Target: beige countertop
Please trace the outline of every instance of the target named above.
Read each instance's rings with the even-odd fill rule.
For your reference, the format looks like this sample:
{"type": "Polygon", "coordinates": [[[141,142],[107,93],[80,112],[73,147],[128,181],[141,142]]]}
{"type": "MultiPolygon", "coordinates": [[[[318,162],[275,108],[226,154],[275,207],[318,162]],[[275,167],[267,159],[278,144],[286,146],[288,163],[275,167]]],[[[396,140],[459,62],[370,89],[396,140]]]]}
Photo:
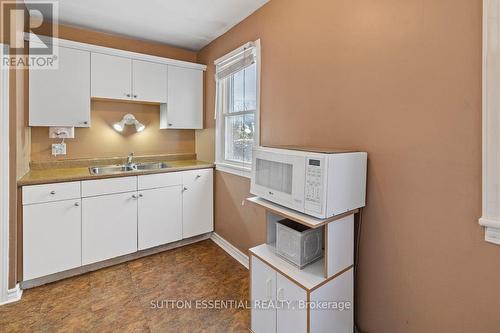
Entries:
{"type": "MultiPolygon", "coordinates": [[[[89,170],[89,166],[66,167],[56,168],[34,169],[30,171],[20,179],[18,180],[17,185],[20,186],[62,182],[99,179],[132,176],[159,173],[165,173],[186,170],[209,168],[213,168],[215,164],[192,159],[190,160],[169,160],[165,161],[170,167],[165,169],[161,169],[144,171],[133,171],[102,175],[92,175],[89,170]]],[[[158,162],[163,162],[162,160],[158,160],[158,162]]],[[[97,163],[95,166],[99,166],[97,163]]]]}

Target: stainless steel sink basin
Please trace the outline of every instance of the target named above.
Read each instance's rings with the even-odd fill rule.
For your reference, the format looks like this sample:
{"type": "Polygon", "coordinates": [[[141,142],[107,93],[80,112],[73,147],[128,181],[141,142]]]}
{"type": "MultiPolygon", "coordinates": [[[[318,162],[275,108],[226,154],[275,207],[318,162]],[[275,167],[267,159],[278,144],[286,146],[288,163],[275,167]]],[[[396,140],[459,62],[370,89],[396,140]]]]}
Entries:
{"type": "Polygon", "coordinates": [[[106,166],[90,167],[89,169],[91,174],[96,175],[110,174],[117,173],[135,171],[135,170],[134,166],[118,165],[114,165],[110,166],[106,166]]]}
{"type": "Polygon", "coordinates": [[[136,164],[137,171],[138,170],[154,170],[167,168],[170,166],[166,163],[162,162],[157,162],[159,163],[146,163],[136,164]]]}
{"type": "Polygon", "coordinates": [[[168,168],[170,166],[166,163],[162,162],[154,162],[152,163],[145,163],[126,165],[114,165],[102,166],[90,167],[89,170],[92,175],[101,175],[121,173],[128,172],[141,171],[156,170],[168,168]]]}

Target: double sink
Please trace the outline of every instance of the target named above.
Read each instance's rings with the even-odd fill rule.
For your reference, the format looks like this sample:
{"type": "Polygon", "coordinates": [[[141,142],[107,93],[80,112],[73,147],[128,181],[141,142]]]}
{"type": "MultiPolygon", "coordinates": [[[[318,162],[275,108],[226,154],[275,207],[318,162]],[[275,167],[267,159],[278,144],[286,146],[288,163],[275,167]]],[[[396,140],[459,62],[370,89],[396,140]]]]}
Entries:
{"type": "Polygon", "coordinates": [[[149,171],[165,169],[171,167],[167,163],[161,162],[154,162],[150,163],[139,163],[135,164],[135,163],[130,164],[116,165],[100,166],[90,167],[89,170],[92,175],[99,175],[114,174],[128,172],[149,171]]]}

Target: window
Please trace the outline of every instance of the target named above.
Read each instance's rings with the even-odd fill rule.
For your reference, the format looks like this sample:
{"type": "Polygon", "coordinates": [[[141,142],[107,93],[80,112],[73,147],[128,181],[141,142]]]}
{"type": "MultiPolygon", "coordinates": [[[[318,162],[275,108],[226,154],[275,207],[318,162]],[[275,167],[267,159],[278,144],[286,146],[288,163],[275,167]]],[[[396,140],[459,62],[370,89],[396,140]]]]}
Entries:
{"type": "Polygon", "coordinates": [[[500,21],[497,12],[498,4],[498,0],[491,0],[485,2],[483,17],[484,26],[483,31],[484,38],[483,53],[483,127],[483,170],[482,175],[483,179],[482,194],[482,215],[479,220],[479,224],[485,227],[485,240],[492,243],[500,245],[500,170],[499,166],[500,152],[500,103],[498,87],[500,83],[498,72],[500,61],[498,54],[500,50],[499,35],[499,25],[500,21]]]}
{"type": "Polygon", "coordinates": [[[217,89],[216,96],[216,124],[216,164],[218,169],[248,177],[252,164],[252,150],[254,146],[258,145],[259,121],[259,41],[248,43],[216,61],[216,85],[217,89]]]}

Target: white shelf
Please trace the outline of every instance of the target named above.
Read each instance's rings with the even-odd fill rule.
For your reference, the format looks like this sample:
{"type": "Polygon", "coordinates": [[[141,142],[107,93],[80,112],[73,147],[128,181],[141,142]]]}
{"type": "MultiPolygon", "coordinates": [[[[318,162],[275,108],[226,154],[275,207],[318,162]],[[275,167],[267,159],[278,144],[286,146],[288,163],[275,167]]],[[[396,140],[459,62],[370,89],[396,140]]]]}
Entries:
{"type": "Polygon", "coordinates": [[[360,209],[357,209],[325,219],[320,219],[285,207],[264,199],[260,197],[252,197],[245,200],[255,204],[259,205],[272,212],[276,214],[297,222],[307,226],[311,228],[317,228],[322,226],[326,224],[340,219],[346,216],[357,213],[360,209]]]}
{"type": "Polygon", "coordinates": [[[302,270],[288,262],[276,254],[275,247],[269,244],[263,244],[250,249],[250,253],[266,263],[285,276],[298,284],[303,288],[307,290],[311,290],[328,280],[324,276],[324,258],[321,259],[303,268],[302,270]]]}

